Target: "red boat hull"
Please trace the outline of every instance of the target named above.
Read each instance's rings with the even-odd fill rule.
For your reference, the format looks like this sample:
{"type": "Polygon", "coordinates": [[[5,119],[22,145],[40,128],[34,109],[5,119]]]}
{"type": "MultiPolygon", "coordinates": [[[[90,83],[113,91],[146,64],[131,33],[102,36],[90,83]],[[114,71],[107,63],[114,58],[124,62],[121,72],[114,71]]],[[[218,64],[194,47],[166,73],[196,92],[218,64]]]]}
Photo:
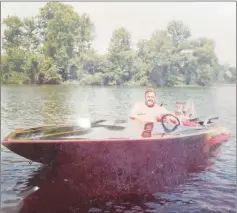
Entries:
{"type": "Polygon", "coordinates": [[[202,164],[208,155],[206,147],[201,140],[204,141],[201,136],[192,141],[183,140],[178,143],[174,140],[158,143],[156,141],[146,142],[114,142],[110,145],[109,142],[94,144],[93,148],[88,143],[80,144],[71,143],[70,145],[63,144],[59,149],[59,153],[57,160],[63,172],[63,177],[71,178],[75,176],[74,182],[81,183],[80,189],[90,196],[110,196],[112,191],[114,196],[131,193],[136,194],[152,193],[163,190],[168,186],[170,186],[180,181],[198,164],[202,164]],[[92,183],[93,187],[88,191],[88,185],[92,183]],[[63,164],[66,158],[68,164],[63,164]],[[71,167],[75,169],[67,169],[71,167]]]}
{"type": "MultiPolygon", "coordinates": [[[[81,139],[75,140],[71,139],[65,140],[40,140],[14,139],[15,131],[9,135],[3,140],[2,144],[10,150],[19,155],[33,161],[45,164],[50,164],[53,162],[62,163],[60,164],[74,162],[77,158],[81,163],[81,160],[90,156],[97,156],[98,160],[103,159],[106,153],[111,154],[113,157],[118,155],[124,154],[124,158],[128,158],[136,153],[140,155],[144,152],[153,156],[153,152],[160,152],[160,146],[166,148],[165,152],[171,152],[173,156],[180,149],[188,153],[192,154],[192,144],[196,144],[195,146],[198,153],[202,153],[204,152],[198,149],[203,149],[206,153],[213,146],[220,144],[226,141],[231,137],[231,133],[225,128],[217,126],[211,130],[202,132],[198,134],[180,135],[167,136],[163,137],[161,135],[150,137],[152,131],[144,131],[142,135],[148,135],[148,138],[124,139],[81,139]],[[148,132],[150,134],[144,134],[148,132]]],[[[134,157],[135,161],[139,162],[139,158],[134,157]]]]}
{"type": "MultiPolygon", "coordinates": [[[[25,199],[20,211],[21,213],[36,212],[42,212],[46,213],[59,212],[73,212],[79,209],[83,212],[87,212],[82,210],[82,206],[86,206],[88,201],[118,198],[122,198],[130,195],[139,196],[170,190],[178,184],[183,183],[190,173],[202,170],[208,163],[208,158],[213,147],[220,145],[225,141],[229,139],[231,135],[227,132],[222,134],[215,131],[211,133],[196,135],[192,137],[154,139],[134,140],[122,140],[104,141],[100,140],[88,141],[65,141],[61,143],[53,141],[49,142],[35,143],[24,142],[20,144],[26,150],[30,147],[32,152],[31,156],[32,160],[43,161],[42,155],[47,156],[43,150],[49,146],[48,153],[52,153],[53,147],[55,147],[53,164],[46,176],[42,170],[28,181],[30,186],[38,186],[39,190],[30,195],[25,199]],[[34,156],[33,152],[37,153],[34,156]]],[[[4,141],[4,145],[10,145],[13,150],[16,143],[4,141]]]]}
{"type": "Polygon", "coordinates": [[[182,181],[187,175],[206,163],[209,156],[214,147],[218,146],[229,139],[232,135],[225,129],[220,127],[216,127],[211,131],[198,134],[179,137],[138,139],[89,140],[76,140],[78,141],[68,140],[61,141],[53,140],[32,141],[20,140],[10,140],[8,136],[3,142],[3,145],[18,154],[30,160],[51,165],[58,168],[58,178],[63,180],[66,179],[71,181],[75,187],[79,187],[80,191],[84,193],[87,197],[102,196],[117,196],[123,194],[135,194],[154,193],[165,189],[182,181]]]}

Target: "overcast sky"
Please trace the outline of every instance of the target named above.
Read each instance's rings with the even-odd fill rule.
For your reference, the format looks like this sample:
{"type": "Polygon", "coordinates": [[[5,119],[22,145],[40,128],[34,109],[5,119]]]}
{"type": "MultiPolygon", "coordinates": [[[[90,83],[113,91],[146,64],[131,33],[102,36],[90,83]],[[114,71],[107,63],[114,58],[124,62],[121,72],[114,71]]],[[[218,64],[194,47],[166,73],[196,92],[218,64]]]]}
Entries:
{"type": "MultiPolygon", "coordinates": [[[[73,6],[76,12],[80,13],[84,12],[89,14],[96,28],[96,36],[93,45],[98,52],[103,53],[107,51],[108,46],[113,30],[122,26],[129,30],[134,44],[136,44],[140,39],[149,38],[154,31],[158,29],[165,29],[169,21],[174,20],[181,20],[191,28],[193,38],[204,36],[213,39],[216,43],[216,53],[221,63],[228,63],[232,65],[236,64],[236,2],[73,2],[71,3],[67,2],[73,6]]],[[[8,15],[16,15],[21,17],[32,16],[36,15],[39,11],[39,8],[45,5],[45,2],[2,2],[1,13],[2,19],[8,15]]]]}

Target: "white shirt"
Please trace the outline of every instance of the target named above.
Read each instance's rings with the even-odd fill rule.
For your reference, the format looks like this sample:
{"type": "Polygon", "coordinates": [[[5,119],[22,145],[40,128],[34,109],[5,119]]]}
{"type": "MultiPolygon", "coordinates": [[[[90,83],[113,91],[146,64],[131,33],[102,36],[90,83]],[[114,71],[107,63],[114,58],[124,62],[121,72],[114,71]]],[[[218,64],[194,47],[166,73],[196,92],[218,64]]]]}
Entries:
{"type": "Polygon", "coordinates": [[[169,112],[162,106],[160,106],[156,104],[152,107],[149,107],[143,102],[139,103],[137,103],[132,109],[130,115],[131,118],[136,118],[143,121],[152,122],[157,122],[156,117],[162,115],[162,114],[166,114],[169,112]]]}

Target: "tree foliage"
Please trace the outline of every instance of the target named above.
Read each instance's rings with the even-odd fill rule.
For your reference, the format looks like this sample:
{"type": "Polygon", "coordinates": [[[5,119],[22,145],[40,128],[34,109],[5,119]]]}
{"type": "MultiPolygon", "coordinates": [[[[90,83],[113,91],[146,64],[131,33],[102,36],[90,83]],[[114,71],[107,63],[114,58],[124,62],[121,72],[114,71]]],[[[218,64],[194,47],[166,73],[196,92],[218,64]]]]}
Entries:
{"type": "Polygon", "coordinates": [[[113,85],[146,86],[150,85],[163,86],[171,86],[179,84],[208,86],[217,83],[236,83],[236,68],[219,64],[218,59],[215,53],[215,44],[213,40],[205,38],[199,38],[191,41],[191,29],[181,21],[174,20],[169,22],[165,30],[158,30],[153,33],[149,39],[139,41],[136,45],[136,49],[132,48],[132,39],[128,30],[123,27],[114,30],[109,44],[108,51],[105,55],[100,55],[95,52],[92,47],[92,43],[95,33],[95,27],[90,18],[87,14],[79,14],[75,12],[72,6],[58,2],[49,2],[43,7],[35,17],[29,17],[22,19],[16,16],[9,16],[2,21],[5,27],[2,46],[3,52],[1,59],[1,82],[5,84],[58,84],[69,81],[76,81],[81,84],[92,85],[113,85]]]}

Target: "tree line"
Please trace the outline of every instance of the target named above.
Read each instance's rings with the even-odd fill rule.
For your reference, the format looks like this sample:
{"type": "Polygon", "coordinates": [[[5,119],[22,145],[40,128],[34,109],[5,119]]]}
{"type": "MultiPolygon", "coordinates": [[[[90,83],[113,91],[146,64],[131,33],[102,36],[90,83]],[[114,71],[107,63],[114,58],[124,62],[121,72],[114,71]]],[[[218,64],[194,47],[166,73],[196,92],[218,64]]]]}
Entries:
{"type": "Polygon", "coordinates": [[[191,29],[181,21],[177,20],[170,21],[165,30],[156,30],[148,40],[140,40],[137,44],[135,49],[132,48],[132,39],[129,31],[122,27],[113,32],[109,45],[107,54],[102,55],[98,54],[91,45],[95,35],[95,27],[89,16],[85,13],[81,14],[76,13],[72,6],[58,2],[49,2],[44,7],[40,8],[39,12],[35,17],[20,18],[16,16],[9,16],[2,21],[5,28],[3,36],[1,62],[1,83],[6,84],[55,84],[76,82],[82,85],[103,85],[110,86],[115,85],[138,86],[158,86],[191,85],[209,86],[215,83],[236,83],[236,67],[220,64],[215,53],[215,43],[213,40],[203,37],[196,39],[191,39],[191,29]]]}

